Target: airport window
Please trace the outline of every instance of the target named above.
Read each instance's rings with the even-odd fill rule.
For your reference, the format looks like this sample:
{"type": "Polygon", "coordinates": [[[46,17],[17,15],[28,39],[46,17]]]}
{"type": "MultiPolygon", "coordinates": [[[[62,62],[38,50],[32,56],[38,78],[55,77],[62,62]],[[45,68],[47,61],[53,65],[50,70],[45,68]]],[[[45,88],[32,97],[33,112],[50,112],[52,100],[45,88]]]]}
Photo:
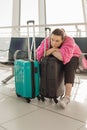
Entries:
{"type": "MultiPolygon", "coordinates": [[[[12,6],[12,0],[0,0],[0,24],[1,28],[3,26],[12,26],[12,8],[13,4],[12,6]]],[[[5,34],[8,35],[9,35],[10,34],[11,30],[12,29],[1,29],[0,27],[0,36],[4,36],[5,34]],[[8,34],[8,33],[9,33],[9,34],[8,34]]]]}
{"type": "MultiPolygon", "coordinates": [[[[54,24],[69,23],[77,23],[84,22],[83,13],[82,7],[82,3],[81,0],[59,0],[61,1],[55,0],[51,0],[49,5],[49,0],[46,0],[46,20],[47,24],[54,24]]],[[[66,30],[71,31],[69,30],[75,31],[76,29],[76,27],[72,26],[68,27],[70,26],[66,27],[64,27],[66,30]]],[[[85,27],[79,26],[79,27],[82,31],[84,28],[85,27]]]]}
{"type": "MultiPolygon", "coordinates": [[[[36,25],[37,23],[38,25],[38,0],[21,0],[21,23],[20,21],[21,25],[26,25],[27,24],[27,20],[34,20],[36,25]]],[[[21,29],[21,34],[24,35],[26,34],[26,29],[21,29]]]]}
{"type": "Polygon", "coordinates": [[[47,19],[47,23],[66,23],[79,22],[83,22],[83,18],[82,5],[81,0],[65,0],[67,1],[63,0],[60,1],[56,0],[51,0],[50,2],[50,6],[49,4],[49,0],[46,0],[46,9],[47,19]]]}

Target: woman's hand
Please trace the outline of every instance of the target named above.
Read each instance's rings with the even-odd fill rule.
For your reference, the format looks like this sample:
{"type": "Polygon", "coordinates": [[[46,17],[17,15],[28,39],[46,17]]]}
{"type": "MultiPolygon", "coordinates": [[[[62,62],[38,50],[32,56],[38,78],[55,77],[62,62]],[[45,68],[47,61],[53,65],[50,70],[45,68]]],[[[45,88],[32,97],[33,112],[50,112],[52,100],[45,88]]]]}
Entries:
{"type": "Polygon", "coordinates": [[[59,50],[56,48],[52,48],[46,51],[46,56],[48,56],[54,52],[59,50]]]}
{"type": "Polygon", "coordinates": [[[52,55],[61,61],[63,61],[62,57],[61,52],[59,52],[58,50],[54,52],[53,51],[52,55]]]}

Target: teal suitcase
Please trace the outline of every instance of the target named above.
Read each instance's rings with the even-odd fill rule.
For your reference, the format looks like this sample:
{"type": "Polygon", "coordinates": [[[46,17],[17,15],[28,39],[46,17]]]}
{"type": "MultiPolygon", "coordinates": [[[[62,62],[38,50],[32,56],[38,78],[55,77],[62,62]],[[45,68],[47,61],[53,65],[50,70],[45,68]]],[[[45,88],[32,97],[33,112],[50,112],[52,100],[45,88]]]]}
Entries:
{"type": "Polygon", "coordinates": [[[39,96],[40,82],[40,76],[39,69],[39,65],[38,61],[30,62],[31,61],[20,60],[16,60],[15,62],[14,69],[15,73],[14,71],[15,75],[15,89],[17,96],[26,98],[26,101],[29,102],[30,102],[30,99],[37,97],[39,100],[39,96]]]}
{"type": "Polygon", "coordinates": [[[14,70],[15,76],[15,88],[17,96],[26,98],[27,102],[30,102],[30,99],[37,97],[40,101],[39,95],[40,83],[40,79],[39,64],[37,60],[36,62],[36,54],[35,49],[36,51],[35,36],[35,22],[33,21],[27,21],[28,41],[28,60],[26,61],[21,59],[17,60],[15,60],[14,70]],[[31,46],[31,48],[30,50],[29,35],[29,26],[28,26],[31,22],[33,25],[33,38],[31,46]],[[32,50],[34,47],[34,58],[33,60],[31,59],[32,55],[32,50]]]}

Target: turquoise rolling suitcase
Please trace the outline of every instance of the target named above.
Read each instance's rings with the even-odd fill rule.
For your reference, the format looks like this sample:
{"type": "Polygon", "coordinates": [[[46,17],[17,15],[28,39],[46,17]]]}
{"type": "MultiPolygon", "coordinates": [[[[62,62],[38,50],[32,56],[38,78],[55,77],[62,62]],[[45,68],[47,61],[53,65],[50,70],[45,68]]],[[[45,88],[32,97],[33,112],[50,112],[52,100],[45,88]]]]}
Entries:
{"type": "MultiPolygon", "coordinates": [[[[15,78],[15,87],[16,93],[18,97],[22,97],[26,98],[26,101],[29,102],[30,102],[30,99],[37,97],[39,99],[40,99],[39,96],[40,83],[40,79],[39,64],[37,60],[36,62],[35,47],[35,41],[33,41],[32,46],[34,46],[34,60],[31,60],[31,52],[32,50],[30,48],[29,40],[28,41],[28,45],[29,55],[29,60],[26,61],[21,59],[15,60],[14,68],[15,78]]],[[[34,24],[34,21],[30,21],[28,21],[27,24],[29,24],[31,22],[34,24]]],[[[29,33],[28,31],[28,40],[29,39],[29,33]]],[[[34,38],[32,39],[35,39],[35,35],[34,38]]]]}
{"type": "Polygon", "coordinates": [[[21,60],[16,60],[15,63],[15,80],[16,92],[17,96],[20,96],[26,98],[27,102],[30,102],[30,99],[33,98],[38,97],[39,100],[39,86],[40,80],[39,76],[40,78],[39,69],[39,65],[37,61],[32,62],[21,60]]]}

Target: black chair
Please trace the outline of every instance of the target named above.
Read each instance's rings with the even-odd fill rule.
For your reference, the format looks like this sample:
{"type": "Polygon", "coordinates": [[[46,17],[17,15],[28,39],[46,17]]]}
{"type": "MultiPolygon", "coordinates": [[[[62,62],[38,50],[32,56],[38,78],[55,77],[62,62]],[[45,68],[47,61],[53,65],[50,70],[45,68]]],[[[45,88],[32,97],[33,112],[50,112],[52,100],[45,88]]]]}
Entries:
{"type": "MultiPolygon", "coordinates": [[[[87,37],[74,37],[74,39],[76,43],[80,48],[82,52],[82,53],[79,59],[79,65],[82,65],[82,59],[84,55],[87,60],[87,37]]],[[[87,69],[85,69],[81,66],[78,66],[78,69],[76,71],[76,77],[78,77],[74,79],[76,79],[76,83],[80,84],[81,75],[83,77],[85,77],[86,76],[87,78],[87,69]]]]}
{"type": "MultiPolygon", "coordinates": [[[[14,60],[17,59],[24,59],[28,60],[28,39],[26,38],[22,38],[14,37],[12,38],[11,39],[10,44],[8,52],[8,61],[0,62],[2,64],[6,65],[10,65],[12,68],[12,74],[8,76],[8,77],[1,81],[4,83],[7,83],[10,79],[14,77],[14,60]]],[[[40,45],[41,41],[45,38],[41,38],[37,37],[35,39],[36,44],[36,48],[40,45]]],[[[30,47],[32,43],[32,37],[30,37],[29,39],[30,47]]],[[[34,56],[33,54],[34,54],[32,49],[32,60],[34,56]]]]}
{"type": "MultiPolygon", "coordinates": [[[[8,77],[1,81],[4,83],[8,83],[6,82],[9,81],[14,75],[13,71],[14,73],[13,65],[14,67],[14,55],[17,50],[26,50],[27,51],[27,38],[11,38],[10,44],[8,52],[8,61],[0,61],[1,64],[10,66],[11,68],[12,66],[12,74],[8,76],[8,77]]],[[[19,55],[18,59],[19,58],[21,58],[21,57],[25,58],[26,57],[27,58],[28,57],[26,52],[26,56],[25,54],[23,55],[19,55]]]]}
{"type": "MultiPolygon", "coordinates": [[[[28,44],[24,46],[27,46],[23,49],[19,49],[15,52],[14,57],[15,61],[17,59],[28,59],[28,44]],[[26,56],[26,57],[25,58],[25,56],[26,56]]],[[[45,38],[43,37],[35,37],[36,48],[40,45],[42,40],[45,38]]],[[[30,47],[31,47],[33,41],[31,40],[33,40],[31,36],[29,39],[30,47]]],[[[32,48],[32,57],[30,58],[34,59],[34,48],[32,48]]]]}
{"type": "MultiPolygon", "coordinates": [[[[80,48],[82,52],[82,54],[79,59],[81,65],[82,59],[83,58],[83,55],[87,59],[87,37],[74,37],[74,39],[76,43],[80,48]]],[[[87,69],[85,69],[82,67],[82,68],[78,68],[77,73],[85,73],[86,72],[87,73],[87,69]],[[83,69],[82,69],[83,68],[83,69]]]]}

